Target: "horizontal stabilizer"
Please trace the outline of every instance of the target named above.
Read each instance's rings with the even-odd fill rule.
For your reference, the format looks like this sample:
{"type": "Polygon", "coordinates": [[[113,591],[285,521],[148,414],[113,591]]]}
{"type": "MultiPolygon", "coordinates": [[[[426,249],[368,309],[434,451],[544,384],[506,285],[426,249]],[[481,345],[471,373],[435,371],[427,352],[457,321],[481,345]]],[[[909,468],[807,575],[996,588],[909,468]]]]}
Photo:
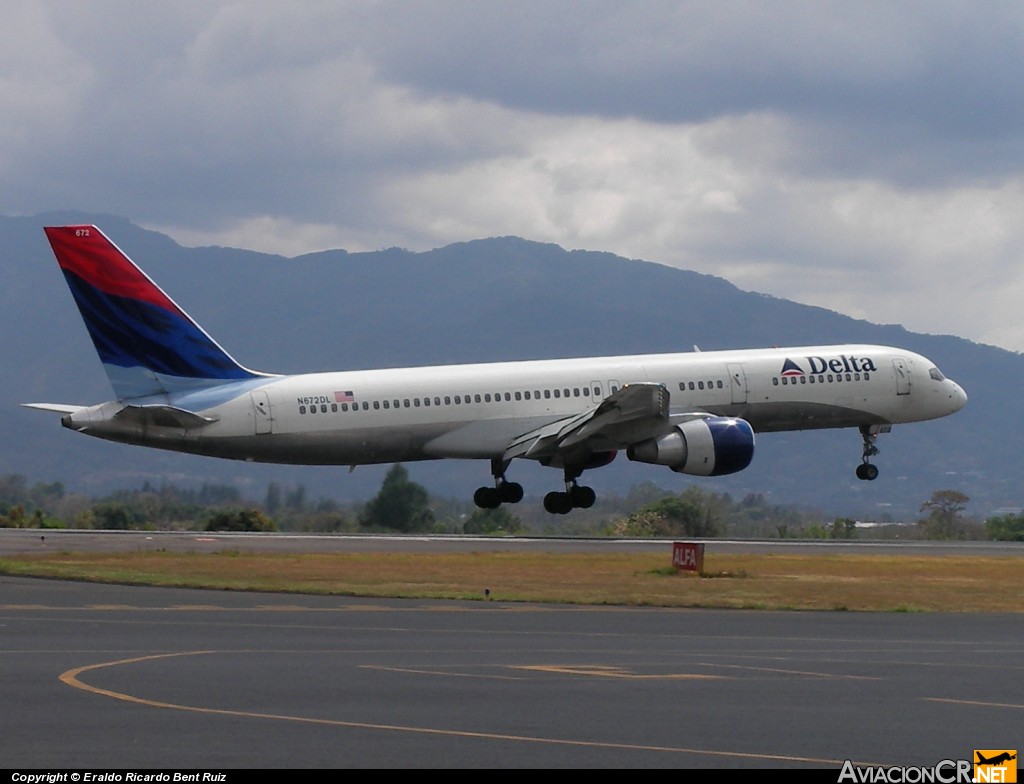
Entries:
{"type": "Polygon", "coordinates": [[[63,414],[73,414],[87,407],[74,405],[49,403],[23,403],[21,406],[38,410],[63,414]]]}

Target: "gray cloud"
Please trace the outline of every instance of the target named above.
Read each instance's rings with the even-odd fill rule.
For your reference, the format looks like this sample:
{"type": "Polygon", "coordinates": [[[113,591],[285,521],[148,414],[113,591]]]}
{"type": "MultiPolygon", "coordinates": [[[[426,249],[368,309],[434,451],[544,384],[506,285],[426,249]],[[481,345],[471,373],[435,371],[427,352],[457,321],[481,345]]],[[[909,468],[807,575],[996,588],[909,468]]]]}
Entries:
{"type": "Polygon", "coordinates": [[[169,232],[181,242],[231,244],[293,254],[334,246],[356,250],[397,245],[418,249],[483,236],[510,234],[683,266],[728,277],[738,285],[924,331],[948,332],[1024,350],[1024,328],[1015,327],[1022,239],[1021,105],[1024,11],[1012,3],[826,3],[550,2],[207,3],[142,4],[101,0],[86,5],[53,1],[6,8],[0,47],[0,212],[19,214],[67,208],[114,213],[169,232]],[[942,275],[969,269],[971,284],[953,293],[942,275]]]}

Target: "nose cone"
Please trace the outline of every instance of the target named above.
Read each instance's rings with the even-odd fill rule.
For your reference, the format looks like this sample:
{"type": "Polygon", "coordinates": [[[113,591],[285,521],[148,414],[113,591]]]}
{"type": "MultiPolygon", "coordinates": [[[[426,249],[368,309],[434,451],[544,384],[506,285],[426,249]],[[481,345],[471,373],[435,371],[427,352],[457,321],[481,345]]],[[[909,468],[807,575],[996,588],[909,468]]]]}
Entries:
{"type": "Polygon", "coordinates": [[[946,414],[952,414],[962,409],[967,404],[967,395],[963,388],[958,384],[950,379],[945,379],[949,386],[946,397],[947,401],[944,406],[947,408],[946,414]]]}

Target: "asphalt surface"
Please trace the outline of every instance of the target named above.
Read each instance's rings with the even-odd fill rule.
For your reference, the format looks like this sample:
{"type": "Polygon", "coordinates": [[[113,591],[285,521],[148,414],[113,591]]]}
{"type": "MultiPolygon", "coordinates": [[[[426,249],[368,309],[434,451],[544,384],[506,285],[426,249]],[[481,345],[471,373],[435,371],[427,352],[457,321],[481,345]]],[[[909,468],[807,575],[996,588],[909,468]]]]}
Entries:
{"type": "MultiPolygon", "coordinates": [[[[460,768],[466,769],[533,768],[818,768],[837,776],[846,759],[858,765],[931,766],[943,760],[970,759],[974,749],[1019,748],[1024,726],[1024,615],[717,611],[340,598],[111,586],[0,576],[0,660],[2,664],[0,731],[4,767],[23,770],[460,768]]],[[[24,532],[26,536],[0,535],[0,552],[57,546],[55,535],[24,532]]],[[[104,546],[148,547],[147,540],[124,537],[104,546]]],[[[206,547],[193,535],[174,547],[206,547]]]]}

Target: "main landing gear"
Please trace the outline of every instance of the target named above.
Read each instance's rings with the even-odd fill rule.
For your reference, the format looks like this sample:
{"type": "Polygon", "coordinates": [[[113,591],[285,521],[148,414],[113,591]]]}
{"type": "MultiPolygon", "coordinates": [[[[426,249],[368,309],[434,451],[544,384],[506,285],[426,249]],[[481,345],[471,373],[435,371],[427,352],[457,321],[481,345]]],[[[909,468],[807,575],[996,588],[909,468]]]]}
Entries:
{"type": "Polygon", "coordinates": [[[519,483],[509,482],[505,479],[504,473],[510,462],[495,459],[491,461],[492,473],[495,483],[495,487],[488,487],[484,486],[477,489],[474,494],[474,503],[481,509],[496,509],[503,503],[515,504],[522,500],[524,493],[523,488],[519,483]]]}
{"type": "MultiPolygon", "coordinates": [[[[565,468],[564,473],[566,488],[564,492],[550,492],[544,498],[544,507],[547,512],[554,514],[567,514],[574,508],[588,509],[596,502],[596,494],[592,488],[578,485],[577,480],[582,473],[582,468],[565,468]]],[[[495,483],[494,487],[482,486],[474,492],[474,502],[480,509],[496,509],[503,503],[517,503],[522,500],[524,493],[522,486],[518,483],[507,481],[504,475],[510,462],[494,459],[492,463],[492,473],[495,483]]]]}
{"type": "Polygon", "coordinates": [[[576,481],[582,472],[582,468],[578,470],[566,467],[564,472],[566,491],[562,492],[553,491],[545,495],[543,504],[546,511],[553,514],[567,514],[574,508],[590,508],[595,503],[596,495],[592,488],[578,485],[576,481]]]}
{"type": "Polygon", "coordinates": [[[877,437],[877,433],[873,432],[872,428],[865,426],[860,426],[860,432],[862,437],[863,443],[862,463],[857,466],[856,473],[858,479],[870,481],[876,479],[879,473],[879,468],[870,462],[870,458],[878,454],[880,449],[874,443],[877,437]]]}

